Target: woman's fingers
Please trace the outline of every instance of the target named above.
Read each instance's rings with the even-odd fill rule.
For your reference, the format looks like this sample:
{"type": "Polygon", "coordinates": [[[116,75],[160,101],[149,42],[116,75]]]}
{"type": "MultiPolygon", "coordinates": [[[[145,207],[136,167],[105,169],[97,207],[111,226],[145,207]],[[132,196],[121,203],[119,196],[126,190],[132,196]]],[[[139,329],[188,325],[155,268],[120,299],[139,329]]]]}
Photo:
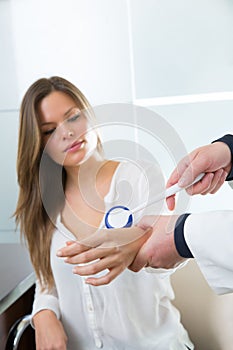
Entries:
{"type": "Polygon", "coordinates": [[[59,257],[70,257],[83,252],[90,249],[90,247],[88,246],[75,241],[70,241],[65,244],[67,244],[66,246],[59,249],[56,254],[59,257]]]}
{"type": "Polygon", "coordinates": [[[111,255],[117,252],[118,247],[108,248],[104,248],[96,247],[98,248],[93,248],[83,252],[76,255],[70,256],[65,258],[64,261],[71,264],[75,264],[88,263],[95,260],[106,257],[107,256],[111,254],[111,255]]]}
{"type": "Polygon", "coordinates": [[[110,271],[103,276],[97,278],[95,277],[88,277],[85,281],[85,282],[94,286],[97,286],[109,284],[111,282],[123,271],[123,268],[117,266],[113,268],[109,270],[110,271]]]}
{"type": "Polygon", "coordinates": [[[112,257],[108,257],[97,260],[99,261],[94,261],[91,263],[83,265],[78,265],[73,268],[73,273],[82,276],[87,276],[94,275],[103,271],[107,269],[111,269],[113,267],[117,265],[117,259],[111,256],[112,257]]]}

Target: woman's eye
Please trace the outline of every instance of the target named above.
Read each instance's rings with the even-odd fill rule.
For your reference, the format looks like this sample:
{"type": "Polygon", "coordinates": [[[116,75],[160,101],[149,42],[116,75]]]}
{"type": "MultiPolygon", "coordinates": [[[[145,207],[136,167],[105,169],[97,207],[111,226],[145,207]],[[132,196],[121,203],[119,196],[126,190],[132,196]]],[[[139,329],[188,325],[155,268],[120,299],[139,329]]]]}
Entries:
{"type": "Polygon", "coordinates": [[[50,129],[43,132],[44,135],[48,135],[52,134],[55,130],[55,128],[51,129],[50,129]]]}
{"type": "Polygon", "coordinates": [[[80,116],[82,114],[78,113],[68,119],[68,121],[72,122],[77,120],[80,116]]]}

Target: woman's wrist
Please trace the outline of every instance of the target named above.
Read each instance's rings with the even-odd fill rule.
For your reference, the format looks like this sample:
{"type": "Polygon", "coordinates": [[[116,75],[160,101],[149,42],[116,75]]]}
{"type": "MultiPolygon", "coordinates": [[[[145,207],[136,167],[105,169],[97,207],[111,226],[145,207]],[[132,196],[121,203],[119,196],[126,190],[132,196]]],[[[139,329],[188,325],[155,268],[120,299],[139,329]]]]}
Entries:
{"type": "Polygon", "coordinates": [[[48,309],[43,309],[39,311],[32,317],[32,320],[33,324],[36,328],[36,323],[39,322],[43,321],[45,318],[48,319],[56,319],[57,321],[57,317],[56,315],[52,310],[48,309]]]}

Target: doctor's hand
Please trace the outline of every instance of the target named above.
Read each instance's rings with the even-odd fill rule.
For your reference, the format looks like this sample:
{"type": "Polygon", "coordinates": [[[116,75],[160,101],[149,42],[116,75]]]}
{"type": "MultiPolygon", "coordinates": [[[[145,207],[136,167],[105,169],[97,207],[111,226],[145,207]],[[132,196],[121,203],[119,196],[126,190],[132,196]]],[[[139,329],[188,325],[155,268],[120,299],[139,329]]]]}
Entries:
{"type": "Polygon", "coordinates": [[[176,249],[174,239],[174,232],[175,224],[179,216],[175,215],[168,215],[166,216],[147,216],[143,217],[141,221],[136,225],[145,230],[152,229],[152,233],[148,239],[140,249],[133,263],[129,267],[132,271],[137,272],[144,267],[161,268],[169,269],[175,267],[184,261],[185,259],[179,255],[176,249]]]}
{"type": "Polygon", "coordinates": [[[86,278],[86,283],[96,286],[104,285],[109,283],[113,280],[131,264],[140,248],[149,237],[151,233],[151,228],[149,227],[145,230],[138,227],[130,227],[132,228],[112,229],[103,229],[96,232],[91,236],[80,242],[77,241],[67,242],[67,246],[62,248],[57,252],[57,256],[65,258],[64,262],[75,265],[72,272],[81,276],[91,276],[86,278]],[[98,277],[91,277],[94,275],[105,270],[107,270],[105,274],[98,277]]]}
{"type": "MultiPolygon", "coordinates": [[[[170,187],[178,182],[179,186],[184,188],[189,187],[186,190],[188,194],[192,195],[196,194],[200,194],[204,195],[208,193],[215,194],[222,185],[231,169],[231,152],[229,147],[224,142],[217,142],[198,148],[197,148],[179,162],[177,166],[172,173],[167,183],[166,187],[170,187]],[[188,187],[201,172],[207,174],[198,182],[192,186],[188,187]]],[[[175,195],[167,198],[167,205],[170,210],[173,210],[175,206],[175,195]]]]}

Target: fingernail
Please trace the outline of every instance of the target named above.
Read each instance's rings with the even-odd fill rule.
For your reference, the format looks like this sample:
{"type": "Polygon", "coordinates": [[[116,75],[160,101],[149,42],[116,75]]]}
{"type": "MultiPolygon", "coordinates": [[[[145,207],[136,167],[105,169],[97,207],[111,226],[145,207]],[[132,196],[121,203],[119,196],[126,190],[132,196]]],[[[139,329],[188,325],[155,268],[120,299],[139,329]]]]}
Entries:
{"type": "Polygon", "coordinates": [[[187,181],[186,178],[182,177],[181,177],[178,182],[178,185],[181,187],[185,187],[187,185],[187,181]]]}
{"type": "Polygon", "coordinates": [[[60,257],[62,256],[62,251],[60,250],[58,250],[56,254],[59,258],[60,257]]]}

